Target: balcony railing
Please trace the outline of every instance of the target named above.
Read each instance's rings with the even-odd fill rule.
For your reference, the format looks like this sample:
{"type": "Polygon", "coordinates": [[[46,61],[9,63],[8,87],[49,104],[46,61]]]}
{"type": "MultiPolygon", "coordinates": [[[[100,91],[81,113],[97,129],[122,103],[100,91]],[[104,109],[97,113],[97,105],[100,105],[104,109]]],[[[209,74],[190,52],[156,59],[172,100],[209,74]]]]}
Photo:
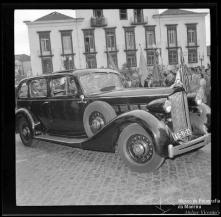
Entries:
{"type": "Polygon", "coordinates": [[[106,18],[102,17],[92,17],[91,20],[91,27],[102,27],[107,26],[106,18]]]}
{"type": "Polygon", "coordinates": [[[131,25],[143,25],[148,23],[148,17],[145,17],[145,18],[142,16],[138,17],[131,18],[130,22],[131,20],[130,24],[131,22],[131,25]]]}

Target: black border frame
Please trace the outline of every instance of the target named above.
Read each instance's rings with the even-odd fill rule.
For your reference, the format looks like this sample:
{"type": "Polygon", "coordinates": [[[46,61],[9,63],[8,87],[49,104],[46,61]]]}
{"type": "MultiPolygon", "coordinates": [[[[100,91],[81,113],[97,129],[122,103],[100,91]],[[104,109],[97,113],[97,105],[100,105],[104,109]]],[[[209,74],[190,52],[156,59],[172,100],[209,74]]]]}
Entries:
{"type": "MultiPolygon", "coordinates": [[[[161,214],[164,212],[155,206],[147,206],[141,205],[133,206],[47,206],[43,207],[39,206],[16,206],[15,187],[15,135],[15,98],[14,83],[14,10],[17,9],[66,9],[101,8],[105,9],[124,8],[210,8],[211,24],[211,67],[212,77],[211,81],[212,89],[211,93],[212,101],[212,151],[212,199],[220,199],[220,174],[218,165],[220,165],[220,135],[217,130],[220,130],[220,103],[220,93],[218,90],[218,85],[220,81],[219,67],[218,62],[220,56],[219,52],[218,23],[221,19],[218,13],[221,5],[213,1],[190,2],[186,1],[177,3],[173,2],[158,3],[143,3],[139,2],[133,3],[127,3],[117,2],[117,4],[104,2],[100,3],[88,3],[77,1],[69,3],[58,3],[50,2],[44,3],[24,1],[22,4],[7,1],[7,3],[1,4],[1,26],[3,29],[1,36],[2,71],[1,78],[1,105],[2,110],[1,115],[2,120],[1,125],[1,133],[2,165],[1,170],[2,186],[2,215],[51,215],[74,215],[107,214],[161,214]]],[[[161,208],[164,210],[171,208],[168,214],[182,214],[185,212],[173,206],[162,205],[161,208]]],[[[204,205],[201,208],[209,211],[219,210],[220,204],[214,204],[210,206],[204,205]]]]}

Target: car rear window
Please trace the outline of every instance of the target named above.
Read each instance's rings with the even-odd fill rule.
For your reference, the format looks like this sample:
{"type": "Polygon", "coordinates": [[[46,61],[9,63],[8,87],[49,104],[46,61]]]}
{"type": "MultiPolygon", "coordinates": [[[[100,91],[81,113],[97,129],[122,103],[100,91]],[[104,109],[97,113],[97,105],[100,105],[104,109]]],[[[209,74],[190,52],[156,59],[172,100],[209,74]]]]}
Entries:
{"type": "Polygon", "coordinates": [[[35,79],[31,81],[29,85],[30,91],[30,97],[35,98],[42,97],[46,97],[47,95],[47,84],[46,79],[42,78],[40,79],[35,79]]]}
{"type": "Polygon", "coordinates": [[[26,82],[24,82],[20,87],[18,94],[18,97],[21,98],[27,98],[28,96],[28,86],[26,82]]]}

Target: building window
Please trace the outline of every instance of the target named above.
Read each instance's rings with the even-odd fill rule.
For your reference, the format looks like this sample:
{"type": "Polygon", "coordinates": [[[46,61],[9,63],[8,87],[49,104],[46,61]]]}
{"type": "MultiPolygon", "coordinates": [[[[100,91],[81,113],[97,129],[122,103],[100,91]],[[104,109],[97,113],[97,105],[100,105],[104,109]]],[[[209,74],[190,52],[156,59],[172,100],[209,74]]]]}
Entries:
{"type": "Polygon", "coordinates": [[[120,20],[127,20],[127,9],[121,9],[119,10],[120,16],[120,20]]]}
{"type": "MultiPolygon", "coordinates": [[[[109,53],[109,54],[111,57],[113,61],[115,66],[118,68],[118,64],[117,53],[115,52],[111,53],[109,53]]],[[[107,59],[108,67],[109,67],[111,63],[110,62],[108,55],[108,53],[107,54],[107,59]]]]}
{"type": "Polygon", "coordinates": [[[38,32],[39,34],[40,46],[41,56],[51,55],[51,49],[50,36],[50,32],[38,32]]]}
{"type": "Polygon", "coordinates": [[[107,28],[109,29],[105,29],[106,41],[106,47],[108,51],[114,51],[118,50],[116,48],[116,41],[115,28],[107,28]]]}
{"type": "Polygon", "coordinates": [[[146,48],[152,48],[154,47],[156,43],[155,34],[155,26],[147,26],[149,27],[145,27],[146,39],[146,48]]]}
{"type": "Polygon", "coordinates": [[[147,57],[147,65],[150,66],[154,65],[154,57],[155,51],[153,50],[148,50],[146,51],[147,57]]]}
{"type": "Polygon", "coordinates": [[[61,31],[62,50],[62,60],[63,66],[65,70],[74,69],[74,56],[73,51],[72,36],[72,32],[71,30],[67,30],[65,31],[61,31]]]}
{"type": "Polygon", "coordinates": [[[167,35],[168,49],[168,53],[169,65],[174,65],[178,64],[178,55],[177,38],[177,29],[176,25],[167,25],[167,35]]]}
{"type": "Polygon", "coordinates": [[[178,50],[176,49],[169,49],[168,51],[169,63],[170,65],[174,65],[178,64],[178,50]]]}
{"type": "Polygon", "coordinates": [[[91,55],[86,55],[86,60],[87,68],[97,68],[96,57],[96,55],[93,55],[89,54],[91,55]]]}
{"type": "Polygon", "coordinates": [[[144,23],[143,12],[143,10],[141,9],[134,9],[134,23],[144,23]]]}
{"type": "Polygon", "coordinates": [[[72,54],[73,52],[72,36],[72,31],[61,31],[62,48],[62,54],[72,54]]]}
{"type": "Polygon", "coordinates": [[[126,54],[127,66],[130,67],[136,67],[137,66],[136,53],[134,52],[131,53],[127,52],[126,54]]]}
{"type": "Polygon", "coordinates": [[[95,52],[95,47],[94,34],[94,30],[92,29],[88,29],[90,30],[83,30],[84,32],[84,36],[85,48],[85,52],[87,53],[91,53],[95,52]]]}
{"type": "Polygon", "coordinates": [[[187,42],[188,46],[196,46],[197,44],[197,35],[196,28],[196,24],[190,24],[188,25],[187,26],[187,42]]]}
{"type": "Polygon", "coordinates": [[[177,34],[176,25],[168,25],[167,28],[167,35],[168,43],[168,47],[176,47],[177,45],[177,34]]]}
{"type": "Polygon", "coordinates": [[[197,48],[188,48],[188,63],[197,63],[198,62],[197,53],[197,48]]]}
{"type": "Polygon", "coordinates": [[[43,57],[41,58],[42,64],[43,74],[52,73],[53,71],[52,58],[50,57],[43,57]]]}
{"type": "Polygon", "coordinates": [[[75,68],[74,65],[74,56],[72,55],[64,55],[63,57],[62,55],[62,60],[64,69],[67,70],[74,69],[75,68]]]}
{"type": "Polygon", "coordinates": [[[103,17],[103,10],[101,9],[95,9],[97,10],[93,10],[93,13],[94,17],[98,18],[103,17]]]}
{"type": "Polygon", "coordinates": [[[135,35],[134,28],[125,28],[125,38],[126,50],[134,50],[136,49],[135,42],[135,35]]]}

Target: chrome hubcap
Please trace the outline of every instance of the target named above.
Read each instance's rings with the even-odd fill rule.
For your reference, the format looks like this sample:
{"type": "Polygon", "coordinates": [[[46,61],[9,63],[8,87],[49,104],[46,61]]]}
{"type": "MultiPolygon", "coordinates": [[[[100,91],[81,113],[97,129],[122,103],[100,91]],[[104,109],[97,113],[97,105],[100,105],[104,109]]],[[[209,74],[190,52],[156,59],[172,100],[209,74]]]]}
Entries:
{"type": "Polygon", "coordinates": [[[151,159],[153,154],[153,145],[149,139],[143,135],[135,134],[130,137],[127,142],[127,150],[131,158],[138,163],[145,163],[151,159]]]}
{"type": "Polygon", "coordinates": [[[99,130],[104,124],[104,122],[102,118],[98,117],[92,121],[92,128],[95,130],[99,130]]]}
{"type": "Polygon", "coordinates": [[[28,136],[30,133],[30,131],[28,127],[24,127],[26,128],[23,128],[22,132],[24,136],[28,136]]]}
{"type": "Polygon", "coordinates": [[[104,117],[101,113],[96,111],[97,112],[94,112],[90,115],[89,122],[92,132],[95,133],[99,130],[105,125],[105,121],[104,117]]]}
{"type": "Polygon", "coordinates": [[[145,151],[145,144],[141,143],[136,143],[138,144],[134,144],[133,148],[133,152],[137,155],[142,155],[145,151]]]}
{"type": "Polygon", "coordinates": [[[31,136],[31,132],[28,126],[25,126],[22,130],[22,134],[24,139],[27,140],[29,140],[31,136]]]}

